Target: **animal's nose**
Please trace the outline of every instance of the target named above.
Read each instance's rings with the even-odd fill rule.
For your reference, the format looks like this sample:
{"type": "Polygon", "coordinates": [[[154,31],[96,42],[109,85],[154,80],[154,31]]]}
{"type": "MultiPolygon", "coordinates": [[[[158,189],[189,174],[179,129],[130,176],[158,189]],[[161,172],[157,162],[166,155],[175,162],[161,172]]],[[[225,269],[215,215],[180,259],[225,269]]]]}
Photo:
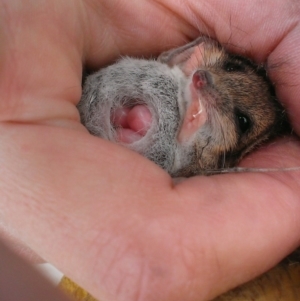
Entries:
{"type": "Polygon", "coordinates": [[[198,70],[193,74],[192,79],[193,84],[196,89],[200,89],[206,86],[207,85],[211,85],[213,84],[213,80],[212,75],[209,71],[205,70],[198,70]]]}

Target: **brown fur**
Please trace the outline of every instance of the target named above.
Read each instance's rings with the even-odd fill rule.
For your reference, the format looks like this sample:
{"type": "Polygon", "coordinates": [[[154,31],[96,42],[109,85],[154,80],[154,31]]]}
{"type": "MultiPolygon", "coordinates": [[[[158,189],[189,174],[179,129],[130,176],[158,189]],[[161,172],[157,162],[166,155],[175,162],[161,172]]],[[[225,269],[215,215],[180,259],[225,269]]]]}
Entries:
{"type": "Polygon", "coordinates": [[[159,59],[170,66],[177,65],[184,70],[184,66],[193,54],[193,48],[202,46],[203,64],[194,66],[193,72],[199,68],[207,72],[210,79],[208,84],[201,91],[201,96],[208,100],[203,103],[211,113],[209,123],[219,123],[219,135],[212,135],[204,142],[202,133],[194,146],[194,156],[189,165],[177,172],[176,176],[187,176],[208,172],[206,170],[228,168],[236,165],[242,157],[263,141],[287,131],[288,127],[287,117],[283,108],[276,98],[274,89],[263,66],[258,66],[246,58],[228,53],[217,42],[205,37],[201,37],[191,43],[179,48],[162,54],[159,59]],[[235,114],[236,110],[248,116],[251,121],[251,128],[243,133],[239,131],[235,114]]]}

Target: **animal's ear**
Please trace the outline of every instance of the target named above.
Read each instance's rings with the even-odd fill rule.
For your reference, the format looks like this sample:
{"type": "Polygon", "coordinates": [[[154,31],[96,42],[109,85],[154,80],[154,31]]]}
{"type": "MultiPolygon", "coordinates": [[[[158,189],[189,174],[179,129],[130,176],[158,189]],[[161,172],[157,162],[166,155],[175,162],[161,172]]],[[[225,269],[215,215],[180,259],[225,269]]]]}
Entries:
{"type": "Polygon", "coordinates": [[[179,64],[183,63],[190,58],[194,51],[194,48],[205,42],[208,38],[204,37],[200,37],[195,40],[189,43],[184,45],[177,48],[172,49],[161,54],[160,55],[157,60],[162,63],[164,63],[172,67],[179,64]]]}
{"type": "Polygon", "coordinates": [[[216,41],[204,36],[202,36],[191,42],[187,44],[169,51],[164,52],[158,57],[158,61],[162,63],[166,64],[170,67],[177,66],[188,76],[195,70],[207,63],[206,60],[208,59],[210,60],[218,57],[212,55],[215,49],[219,51],[215,53],[220,54],[220,45],[216,41]]]}

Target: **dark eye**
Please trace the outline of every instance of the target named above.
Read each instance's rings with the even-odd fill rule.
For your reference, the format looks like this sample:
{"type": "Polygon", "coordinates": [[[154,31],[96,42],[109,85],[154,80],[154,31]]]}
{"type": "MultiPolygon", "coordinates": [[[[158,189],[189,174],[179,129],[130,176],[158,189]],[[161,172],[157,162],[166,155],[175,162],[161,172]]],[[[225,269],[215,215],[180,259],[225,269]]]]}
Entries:
{"type": "Polygon", "coordinates": [[[236,119],[238,128],[241,134],[243,134],[249,130],[251,126],[251,122],[250,118],[246,115],[240,112],[241,111],[236,111],[236,119]]]}
{"type": "Polygon", "coordinates": [[[228,72],[244,72],[245,70],[245,66],[241,65],[243,64],[232,62],[225,62],[224,66],[223,64],[223,69],[228,72]]]}

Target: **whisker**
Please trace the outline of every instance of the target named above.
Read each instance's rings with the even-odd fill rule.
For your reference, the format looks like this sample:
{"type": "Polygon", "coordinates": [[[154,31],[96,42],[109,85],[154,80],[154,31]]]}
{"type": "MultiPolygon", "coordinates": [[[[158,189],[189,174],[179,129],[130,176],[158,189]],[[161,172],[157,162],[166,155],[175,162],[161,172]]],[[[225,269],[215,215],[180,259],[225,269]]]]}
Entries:
{"type": "MultiPolygon", "coordinates": [[[[218,122],[220,126],[219,128],[221,129],[221,133],[223,142],[222,144],[225,148],[226,149],[227,149],[226,140],[223,126],[222,125],[222,121],[221,123],[219,113],[216,109],[216,115],[215,115],[218,122]]],[[[225,168],[226,160],[226,153],[224,150],[223,155],[222,164],[222,168],[225,168]]]]}
{"type": "Polygon", "coordinates": [[[203,112],[202,101],[201,103],[200,97],[198,97],[199,109],[199,111],[195,114],[191,115],[194,117],[192,118],[195,118],[203,112]]]}
{"type": "Polygon", "coordinates": [[[212,175],[214,174],[218,174],[237,173],[259,173],[278,172],[285,172],[300,171],[300,166],[295,167],[277,168],[257,168],[237,167],[220,169],[216,169],[206,170],[207,173],[212,175]]]}

